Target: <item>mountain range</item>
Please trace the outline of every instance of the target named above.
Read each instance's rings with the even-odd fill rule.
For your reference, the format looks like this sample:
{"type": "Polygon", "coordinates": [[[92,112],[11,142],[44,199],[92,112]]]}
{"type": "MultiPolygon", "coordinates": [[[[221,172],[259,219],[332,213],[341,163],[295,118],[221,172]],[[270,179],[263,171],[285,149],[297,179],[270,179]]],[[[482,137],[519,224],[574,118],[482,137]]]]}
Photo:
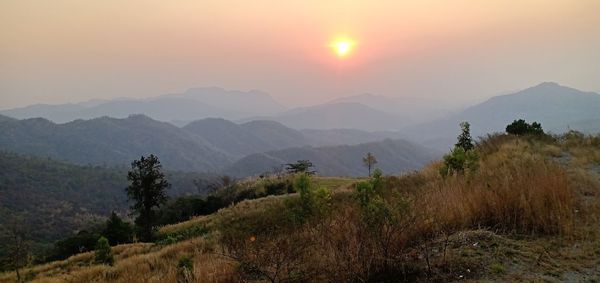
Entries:
{"type": "MultiPolygon", "coordinates": [[[[180,128],[169,123],[157,121],[142,115],[133,115],[123,119],[105,117],[88,120],[78,120],[62,124],[57,124],[41,118],[18,120],[5,117],[0,119],[0,150],[38,156],[48,157],[84,165],[87,164],[123,167],[142,155],[157,154],[167,169],[174,170],[209,172],[230,174],[229,169],[238,160],[253,154],[289,149],[288,151],[306,150],[310,146],[311,150],[322,153],[335,152],[330,158],[347,154],[360,163],[360,157],[354,156],[360,144],[367,142],[380,142],[388,138],[398,138],[395,132],[369,132],[357,130],[295,130],[273,121],[254,121],[238,124],[227,120],[210,118],[196,121],[180,128]],[[341,144],[350,145],[342,148],[322,147],[341,144]]],[[[429,149],[415,145],[411,150],[417,151],[427,157],[412,164],[401,164],[411,169],[429,160],[429,149]]],[[[235,168],[235,174],[239,176],[253,175],[256,170],[251,166],[244,167],[238,164],[235,168]]],[[[406,153],[399,146],[393,155],[401,158],[406,153]]],[[[350,175],[357,171],[335,171],[350,175]]],[[[325,159],[327,155],[322,155],[319,159],[325,159]]]]}
{"type": "Polygon", "coordinates": [[[20,119],[42,117],[57,123],[64,123],[79,119],[91,119],[106,116],[117,118],[125,118],[132,114],[143,114],[157,120],[182,124],[186,122],[211,117],[220,117],[230,119],[239,119],[251,116],[270,115],[282,112],[286,109],[267,94],[256,90],[246,92],[227,90],[220,88],[212,87],[210,88],[193,88],[178,94],[170,94],[144,99],[132,99],[96,100],[74,104],[50,105],[40,104],[19,108],[0,111],[0,114],[20,119]]]}
{"type": "Polygon", "coordinates": [[[280,114],[269,117],[260,117],[260,119],[271,120],[276,121],[289,127],[297,129],[333,129],[348,128],[369,131],[376,131],[397,130],[409,124],[409,119],[393,114],[388,113],[359,103],[341,102],[337,103],[329,103],[306,107],[292,109],[280,114]]]}
{"type": "Polygon", "coordinates": [[[540,122],[545,131],[556,133],[561,133],[571,129],[591,133],[600,133],[600,95],[592,92],[585,92],[551,82],[547,82],[507,95],[496,96],[468,108],[463,111],[430,122],[409,126],[400,131],[414,140],[420,141],[429,146],[441,149],[446,149],[455,142],[455,137],[460,129],[458,125],[463,121],[468,121],[471,125],[471,132],[474,137],[482,136],[488,133],[497,132],[504,132],[506,125],[517,119],[540,122]]]}
{"type": "Polygon", "coordinates": [[[143,154],[154,153],[162,156],[165,166],[177,170],[220,172],[223,168],[231,168],[236,161],[248,155],[307,146],[318,147],[340,145],[354,145],[390,139],[403,139],[416,142],[426,147],[446,151],[452,146],[459,131],[459,122],[470,121],[472,136],[477,137],[493,132],[502,132],[507,124],[516,119],[540,122],[546,131],[558,133],[571,129],[592,133],[600,131],[600,95],[546,82],[511,94],[496,96],[465,109],[428,122],[418,123],[397,110],[409,107],[396,98],[373,95],[361,95],[334,100],[324,104],[287,110],[264,93],[256,91],[244,92],[228,91],[217,88],[192,89],[180,94],[171,94],[143,100],[92,101],[81,104],[46,106],[40,105],[3,111],[8,116],[20,118],[35,115],[62,119],[83,118],[109,113],[120,116],[143,112],[153,116],[135,115],[122,119],[104,117],[58,124],[41,118],[19,120],[0,116],[0,148],[21,153],[49,156],[83,164],[124,165],[143,154]],[[194,119],[195,117],[216,116],[246,117],[256,113],[262,115],[232,121],[221,118],[194,119]],[[209,109],[197,105],[210,105],[209,109]]]}

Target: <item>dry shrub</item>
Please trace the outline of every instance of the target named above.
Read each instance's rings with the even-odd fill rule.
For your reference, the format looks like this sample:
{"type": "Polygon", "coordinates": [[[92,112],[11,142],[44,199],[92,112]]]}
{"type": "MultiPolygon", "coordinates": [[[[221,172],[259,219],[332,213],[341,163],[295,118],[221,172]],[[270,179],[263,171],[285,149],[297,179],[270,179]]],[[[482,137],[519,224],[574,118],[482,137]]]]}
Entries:
{"type": "Polygon", "coordinates": [[[502,133],[494,133],[492,134],[488,134],[484,137],[480,138],[480,140],[476,143],[476,147],[478,151],[481,155],[489,155],[499,151],[502,146],[509,142],[517,139],[517,137],[513,135],[510,135],[502,133]]]}
{"type": "Polygon", "coordinates": [[[260,205],[255,201],[246,201],[227,210],[220,211],[214,223],[219,231],[218,239],[224,254],[235,260],[238,264],[240,275],[250,280],[268,280],[272,282],[299,280],[309,275],[304,267],[309,255],[308,250],[311,240],[302,222],[297,221],[292,212],[300,205],[298,196],[294,195],[284,200],[272,198],[269,205],[260,205]]]}

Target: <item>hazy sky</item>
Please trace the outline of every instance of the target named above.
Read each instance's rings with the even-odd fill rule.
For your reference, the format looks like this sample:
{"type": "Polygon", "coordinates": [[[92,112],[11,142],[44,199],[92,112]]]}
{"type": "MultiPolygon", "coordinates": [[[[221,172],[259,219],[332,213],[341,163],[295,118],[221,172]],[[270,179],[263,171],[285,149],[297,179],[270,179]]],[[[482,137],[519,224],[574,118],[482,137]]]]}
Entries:
{"type": "Polygon", "coordinates": [[[243,90],[258,89],[268,92],[281,102],[288,105],[317,103],[338,97],[368,92],[391,96],[416,97],[460,104],[547,81],[554,81],[584,90],[600,90],[600,0],[482,0],[346,1],[324,0],[283,1],[279,0],[218,1],[180,0],[176,1],[150,0],[128,1],[106,0],[0,0],[0,109],[36,103],[59,103],[84,101],[92,98],[143,97],[183,91],[189,87],[212,86],[243,90]],[[356,41],[355,49],[344,59],[337,58],[328,45],[340,35],[356,41]]]}

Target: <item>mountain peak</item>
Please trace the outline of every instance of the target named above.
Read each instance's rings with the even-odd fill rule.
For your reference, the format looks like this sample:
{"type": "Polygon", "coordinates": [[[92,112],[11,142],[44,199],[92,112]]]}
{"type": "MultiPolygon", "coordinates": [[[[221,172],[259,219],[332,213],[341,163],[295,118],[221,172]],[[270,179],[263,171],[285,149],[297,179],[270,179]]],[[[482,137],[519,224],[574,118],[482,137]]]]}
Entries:
{"type": "Polygon", "coordinates": [[[562,86],[555,82],[543,82],[535,86],[534,87],[534,88],[543,87],[547,88],[552,87],[552,88],[557,87],[562,87],[562,86]]]}

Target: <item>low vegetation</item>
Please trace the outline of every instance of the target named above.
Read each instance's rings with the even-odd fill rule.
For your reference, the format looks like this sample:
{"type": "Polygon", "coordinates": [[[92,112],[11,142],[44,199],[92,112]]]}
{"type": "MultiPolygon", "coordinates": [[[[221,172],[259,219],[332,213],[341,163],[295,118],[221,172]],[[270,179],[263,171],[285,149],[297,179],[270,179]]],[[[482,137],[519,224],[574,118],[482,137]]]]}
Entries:
{"type": "MultiPolygon", "coordinates": [[[[114,264],[99,264],[93,253],[83,253],[61,261],[25,268],[20,273],[33,282],[84,282],[97,281],[124,282],[241,282],[253,281],[284,282],[327,281],[344,282],[451,281],[464,279],[502,281],[558,280],[581,281],[598,276],[597,263],[600,210],[600,138],[573,132],[554,137],[534,134],[495,134],[475,142],[470,138],[468,124],[462,124],[463,131],[455,148],[443,161],[435,162],[418,171],[398,176],[386,176],[376,168],[370,178],[361,179],[323,178],[300,171],[293,174],[230,183],[210,195],[224,202],[217,211],[176,224],[161,227],[156,234],[157,243],[116,245],[112,249],[114,264]],[[470,153],[473,158],[461,158],[470,153]]],[[[16,273],[0,274],[0,282],[14,282],[16,273]]]]}

